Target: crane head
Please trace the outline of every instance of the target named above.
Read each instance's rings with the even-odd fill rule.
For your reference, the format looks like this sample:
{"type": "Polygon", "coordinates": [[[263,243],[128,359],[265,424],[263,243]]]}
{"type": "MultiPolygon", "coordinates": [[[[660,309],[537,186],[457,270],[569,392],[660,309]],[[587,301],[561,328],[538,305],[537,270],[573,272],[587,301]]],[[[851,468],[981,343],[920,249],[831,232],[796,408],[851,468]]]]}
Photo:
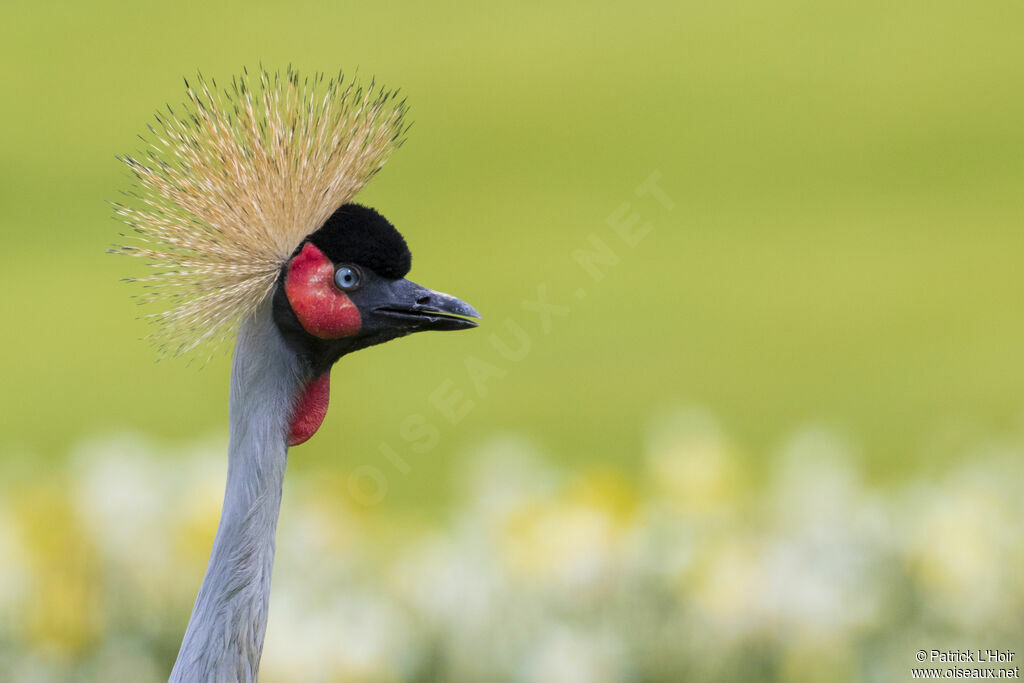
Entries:
{"type": "Polygon", "coordinates": [[[339,208],[325,224],[300,245],[282,268],[274,293],[273,308],[274,321],[288,344],[305,360],[316,375],[326,371],[344,354],[416,332],[431,330],[456,330],[476,327],[479,315],[473,307],[454,297],[421,286],[405,278],[411,266],[411,254],[401,234],[378,211],[356,204],[346,204],[339,208]]]}
{"type": "Polygon", "coordinates": [[[310,380],[293,413],[289,445],[296,445],[310,438],[325,417],[329,395],[329,371],[342,355],[420,331],[469,329],[477,326],[478,312],[468,304],[452,296],[426,288],[405,278],[411,266],[411,254],[403,237],[392,224],[374,209],[351,203],[339,207],[327,222],[299,245],[289,260],[283,265],[273,293],[273,319],[284,339],[310,370],[310,380]]]}

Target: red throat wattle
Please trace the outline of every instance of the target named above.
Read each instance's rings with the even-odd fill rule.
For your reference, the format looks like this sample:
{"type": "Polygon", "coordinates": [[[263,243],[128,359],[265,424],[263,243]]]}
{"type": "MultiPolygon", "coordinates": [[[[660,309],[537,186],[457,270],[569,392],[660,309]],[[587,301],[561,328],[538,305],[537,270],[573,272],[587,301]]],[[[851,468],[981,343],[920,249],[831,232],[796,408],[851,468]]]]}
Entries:
{"type": "Polygon", "coordinates": [[[311,438],[319,428],[325,418],[328,408],[330,392],[330,372],[328,371],[308,383],[303,390],[295,404],[290,426],[288,441],[289,447],[299,445],[311,438]]]}

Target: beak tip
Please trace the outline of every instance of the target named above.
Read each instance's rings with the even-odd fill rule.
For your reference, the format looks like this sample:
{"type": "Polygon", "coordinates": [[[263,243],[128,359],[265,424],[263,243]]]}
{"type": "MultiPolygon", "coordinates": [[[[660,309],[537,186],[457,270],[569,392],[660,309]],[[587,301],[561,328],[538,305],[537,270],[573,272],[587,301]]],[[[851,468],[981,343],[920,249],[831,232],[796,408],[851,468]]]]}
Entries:
{"type": "Polygon", "coordinates": [[[473,306],[458,298],[451,295],[438,292],[432,292],[434,303],[440,312],[477,319],[481,318],[480,314],[473,306]]]}

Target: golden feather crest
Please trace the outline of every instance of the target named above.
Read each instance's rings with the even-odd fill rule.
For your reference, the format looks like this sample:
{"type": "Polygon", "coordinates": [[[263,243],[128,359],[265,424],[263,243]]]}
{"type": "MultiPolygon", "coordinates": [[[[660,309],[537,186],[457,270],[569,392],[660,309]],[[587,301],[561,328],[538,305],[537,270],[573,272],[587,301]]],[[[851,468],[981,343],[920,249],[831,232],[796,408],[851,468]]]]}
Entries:
{"type": "Polygon", "coordinates": [[[115,251],[144,258],[159,272],[136,280],[145,284],[144,301],[166,301],[169,310],[151,316],[161,328],[153,335],[163,350],[176,355],[189,351],[205,340],[220,340],[231,333],[239,320],[253,313],[271,291],[281,267],[304,238],[321,226],[338,207],[352,199],[404,140],[406,107],[396,92],[344,80],[342,74],[328,80],[322,73],[305,79],[290,67],[283,75],[260,70],[254,78],[246,71],[223,89],[199,76],[193,86],[186,80],[187,102],[176,110],[157,113],[141,153],[121,156],[138,180],[125,203],[115,203],[115,213],[135,231],[134,243],[118,247],[115,251]]]}

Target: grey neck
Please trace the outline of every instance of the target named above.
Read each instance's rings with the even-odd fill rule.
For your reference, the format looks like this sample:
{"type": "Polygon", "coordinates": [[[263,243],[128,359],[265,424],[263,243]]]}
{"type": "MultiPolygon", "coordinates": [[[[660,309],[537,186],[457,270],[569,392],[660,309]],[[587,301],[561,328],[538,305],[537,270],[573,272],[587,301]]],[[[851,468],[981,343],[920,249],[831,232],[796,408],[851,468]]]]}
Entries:
{"type": "Polygon", "coordinates": [[[271,318],[269,300],[254,317],[242,322],[238,335],[233,362],[229,403],[230,419],[229,467],[223,508],[210,559],[170,680],[174,682],[256,682],[267,619],[275,540],[287,454],[290,407],[304,379],[303,370],[295,354],[286,347],[271,318]]]}

